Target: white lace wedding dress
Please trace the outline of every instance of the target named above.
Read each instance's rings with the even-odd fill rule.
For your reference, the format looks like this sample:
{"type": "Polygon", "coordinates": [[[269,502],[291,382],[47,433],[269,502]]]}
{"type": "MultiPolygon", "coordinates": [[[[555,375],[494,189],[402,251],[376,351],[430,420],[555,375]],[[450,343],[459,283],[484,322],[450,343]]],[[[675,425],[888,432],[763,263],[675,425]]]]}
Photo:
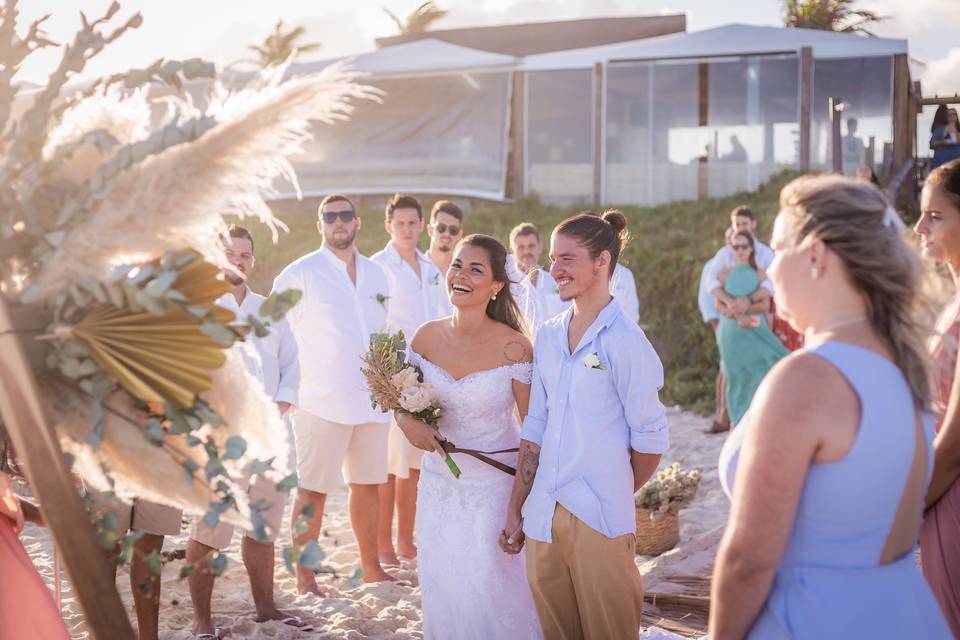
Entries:
{"type": "MultiPolygon", "coordinates": [[[[456,480],[439,454],[429,453],[423,457],[418,490],[416,521],[419,578],[422,595],[423,630],[426,640],[515,640],[539,639],[543,636],[525,574],[523,555],[507,555],[497,546],[514,477],[465,454],[452,454],[463,475],[456,480]]],[[[492,451],[518,447],[519,425],[516,418],[512,381],[531,382],[532,364],[518,364],[477,372],[456,380],[442,368],[411,351],[410,361],[422,368],[424,377],[438,392],[444,412],[440,422],[441,433],[459,448],[492,451]]],[[[516,467],[516,453],[490,456],[516,467]]]]}

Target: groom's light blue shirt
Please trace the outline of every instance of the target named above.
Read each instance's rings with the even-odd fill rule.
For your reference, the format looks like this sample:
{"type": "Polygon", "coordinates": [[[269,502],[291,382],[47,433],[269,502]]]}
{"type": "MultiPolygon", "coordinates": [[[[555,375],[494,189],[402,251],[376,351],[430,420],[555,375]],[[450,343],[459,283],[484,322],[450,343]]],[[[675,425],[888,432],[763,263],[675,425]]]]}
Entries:
{"type": "Polygon", "coordinates": [[[658,455],[668,450],[668,424],[657,391],[664,385],[661,361],[640,327],[623,316],[616,300],[610,301],[587,330],[572,354],[568,347],[568,330],[572,309],[549,320],[538,332],[534,350],[534,369],[529,408],[520,437],[541,446],[539,468],[524,510],[524,532],[529,538],[552,543],[552,520],[558,503],[590,527],[610,538],[636,531],[631,450],[658,455]]]}

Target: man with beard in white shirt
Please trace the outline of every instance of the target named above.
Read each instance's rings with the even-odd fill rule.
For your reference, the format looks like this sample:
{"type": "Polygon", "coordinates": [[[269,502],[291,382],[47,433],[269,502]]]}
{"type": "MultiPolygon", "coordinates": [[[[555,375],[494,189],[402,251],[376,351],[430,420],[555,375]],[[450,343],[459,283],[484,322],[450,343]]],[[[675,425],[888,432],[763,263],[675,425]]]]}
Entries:
{"type": "MultiPolygon", "coordinates": [[[[259,511],[264,523],[259,536],[253,531],[244,532],[241,547],[243,561],[248,573],[256,613],[255,622],[274,620],[305,631],[313,629],[299,617],[285,613],[276,608],[273,591],[275,541],[281,527],[286,497],[267,476],[257,475],[250,483],[248,491],[251,504],[259,502],[270,505],[259,511]]],[[[274,399],[281,414],[285,414],[296,404],[300,376],[297,346],[288,322],[284,319],[272,324],[267,321],[269,334],[260,338],[252,332],[237,346],[248,371],[262,383],[266,394],[274,399]]],[[[186,552],[186,562],[198,568],[187,578],[194,609],[193,633],[199,638],[217,638],[220,631],[212,623],[211,600],[215,578],[205,562],[217,551],[222,551],[229,547],[233,533],[233,526],[222,522],[211,528],[198,519],[192,526],[186,552]]],[[[235,288],[217,300],[217,304],[233,312],[238,322],[246,322],[250,315],[262,322],[259,310],[266,298],[250,290],[246,282],[254,266],[254,242],[248,230],[238,225],[230,225],[228,238],[224,238],[226,256],[234,272],[226,272],[227,279],[235,288]]]]}
{"type": "Polygon", "coordinates": [[[544,248],[537,227],[531,223],[525,222],[516,226],[510,233],[510,249],[519,268],[525,276],[522,281],[523,291],[518,300],[532,338],[548,319],[564,311],[570,306],[570,302],[561,300],[557,283],[549,273],[540,266],[540,259],[544,248]]]}
{"type": "MultiPolygon", "coordinates": [[[[417,198],[396,193],[385,207],[385,228],[391,239],[383,250],[370,257],[383,268],[390,286],[387,321],[390,332],[402,330],[409,344],[420,324],[449,315],[449,299],[442,274],[435,264],[416,247],[424,228],[422,208],[417,198]]],[[[388,449],[388,480],[380,488],[380,510],[378,543],[380,563],[384,566],[398,566],[400,558],[415,559],[414,527],[420,466],[423,451],[410,444],[395,422],[391,421],[388,449]],[[392,539],[393,504],[396,504],[398,532],[396,549],[392,539]]]]}
{"type": "MultiPolygon", "coordinates": [[[[428,228],[428,234],[430,238],[430,246],[427,254],[440,271],[444,278],[452,260],[453,250],[463,236],[463,213],[459,206],[449,200],[441,200],[436,202],[432,208],[430,224],[428,228]]],[[[448,313],[453,313],[451,305],[448,313]]]]}
{"type": "MultiPolygon", "coordinates": [[[[292,262],[275,279],[273,290],[299,289],[304,297],[287,313],[300,353],[301,377],[298,409],[293,421],[299,483],[298,496],[293,513],[292,535],[296,546],[319,540],[326,495],[339,490],[344,479],[349,486],[349,513],[358,545],[364,582],[394,581],[379,563],[377,544],[379,504],[378,489],[387,479],[387,451],[389,415],[372,407],[361,368],[372,334],[385,331],[390,285],[381,267],[358,253],[354,243],[362,222],[352,202],[345,195],[327,195],[321,202],[317,227],[323,239],[321,248],[292,262]],[[299,531],[295,525],[302,514],[308,522],[305,530],[299,531]]],[[[298,592],[323,595],[310,568],[297,566],[298,592]]]]}

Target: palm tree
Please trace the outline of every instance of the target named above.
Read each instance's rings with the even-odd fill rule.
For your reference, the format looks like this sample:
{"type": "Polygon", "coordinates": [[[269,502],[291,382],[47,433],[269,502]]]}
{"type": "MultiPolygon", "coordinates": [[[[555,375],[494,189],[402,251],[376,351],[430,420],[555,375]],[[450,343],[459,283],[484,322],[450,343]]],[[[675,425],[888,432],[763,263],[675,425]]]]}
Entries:
{"type": "Polygon", "coordinates": [[[815,29],[842,32],[856,32],[873,35],[867,26],[873,23],[885,20],[886,16],[881,16],[871,11],[853,9],[854,0],[784,0],[784,23],[786,27],[815,29]]]}
{"type": "Polygon", "coordinates": [[[403,20],[389,10],[384,7],[383,9],[394,22],[397,26],[400,34],[410,34],[426,32],[434,22],[446,16],[449,12],[440,8],[435,5],[433,0],[428,0],[420,5],[403,20]]]}
{"type": "Polygon", "coordinates": [[[305,34],[305,27],[301,25],[284,32],[283,19],[278,19],[273,32],[265,38],[261,44],[248,46],[257,56],[256,62],[262,67],[274,66],[286,62],[292,55],[296,57],[303,53],[317,50],[322,46],[318,43],[298,43],[299,39],[305,34]]]}

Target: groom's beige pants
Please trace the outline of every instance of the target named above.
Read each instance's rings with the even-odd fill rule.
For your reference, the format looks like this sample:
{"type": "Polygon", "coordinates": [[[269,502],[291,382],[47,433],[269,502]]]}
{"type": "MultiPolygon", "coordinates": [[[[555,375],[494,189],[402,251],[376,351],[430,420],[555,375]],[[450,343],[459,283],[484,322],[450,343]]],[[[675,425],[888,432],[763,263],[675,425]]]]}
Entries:
{"type": "Polygon", "coordinates": [[[545,640],[635,640],[639,633],[643,602],[643,587],[635,559],[635,536],[630,534],[609,538],[591,528],[558,504],[552,522],[552,544],[529,539],[526,543],[526,571],[545,640]]]}

